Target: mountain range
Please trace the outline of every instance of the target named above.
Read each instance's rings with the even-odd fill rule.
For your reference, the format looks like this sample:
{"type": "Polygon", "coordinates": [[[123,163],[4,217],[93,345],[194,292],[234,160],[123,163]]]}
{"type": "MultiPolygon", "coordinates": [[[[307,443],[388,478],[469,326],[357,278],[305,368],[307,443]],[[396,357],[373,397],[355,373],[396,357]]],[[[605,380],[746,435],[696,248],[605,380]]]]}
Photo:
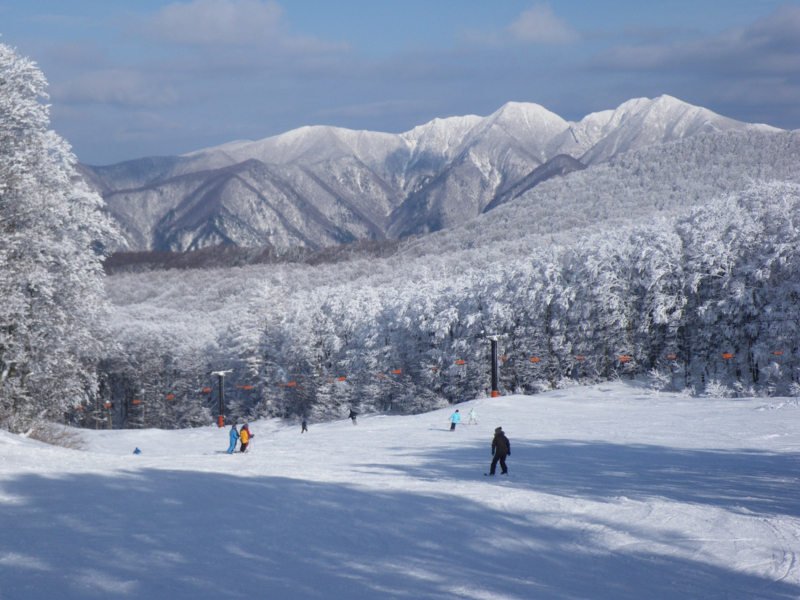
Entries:
{"type": "Polygon", "coordinates": [[[189,251],[221,244],[248,247],[316,249],[361,240],[383,240],[430,232],[457,225],[519,197],[544,181],[604,163],[623,153],[707,133],[733,131],[779,131],[768,126],[742,123],[667,96],[629,100],[615,109],[590,114],[578,122],[570,122],[534,103],[508,103],[488,117],[468,116],[437,119],[401,134],[351,130],[326,126],[304,127],[258,141],[238,141],[180,156],[144,158],[108,166],[79,165],[85,180],[103,195],[109,213],[118,221],[129,250],[189,251]]]}

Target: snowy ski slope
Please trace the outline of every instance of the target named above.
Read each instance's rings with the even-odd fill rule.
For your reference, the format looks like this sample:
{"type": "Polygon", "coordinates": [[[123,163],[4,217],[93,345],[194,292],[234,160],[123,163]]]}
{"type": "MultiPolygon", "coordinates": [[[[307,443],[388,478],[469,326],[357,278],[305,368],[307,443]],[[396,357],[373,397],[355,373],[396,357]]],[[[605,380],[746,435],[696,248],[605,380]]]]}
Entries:
{"type": "Polygon", "coordinates": [[[251,453],[227,456],[228,427],[174,431],[87,431],[88,452],[55,448],[3,432],[0,436],[0,600],[96,598],[189,599],[251,598],[288,599],[637,599],[784,599],[800,597],[800,463],[800,406],[792,399],[722,399],[649,396],[635,384],[619,382],[536,395],[481,399],[458,406],[464,416],[474,406],[480,423],[448,432],[450,409],[416,416],[365,416],[355,428],[348,420],[311,425],[307,435],[296,425],[276,420],[254,422],[251,453]],[[511,441],[510,477],[487,478],[493,429],[502,425],[511,441]]]}

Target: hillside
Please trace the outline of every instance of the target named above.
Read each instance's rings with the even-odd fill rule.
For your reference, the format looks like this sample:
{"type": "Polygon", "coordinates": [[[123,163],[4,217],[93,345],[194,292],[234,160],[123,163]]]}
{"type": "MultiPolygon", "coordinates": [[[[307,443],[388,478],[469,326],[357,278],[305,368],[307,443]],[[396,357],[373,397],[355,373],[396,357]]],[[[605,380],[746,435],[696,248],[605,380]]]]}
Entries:
{"type": "Polygon", "coordinates": [[[714,200],[748,188],[759,182],[800,182],[800,132],[735,131],[698,134],[689,138],[621,154],[602,164],[572,173],[566,178],[552,178],[528,189],[521,186],[498,198],[496,208],[452,228],[409,242],[409,251],[421,254],[478,250],[475,254],[485,253],[489,248],[503,245],[507,253],[552,244],[571,244],[598,231],[671,219],[714,200]]]}
{"type": "Polygon", "coordinates": [[[505,254],[525,254],[531,248],[546,246],[552,243],[570,244],[599,230],[608,230],[661,219],[668,220],[720,197],[746,189],[758,182],[800,182],[800,132],[733,131],[698,134],[689,138],[629,152],[590,168],[566,155],[558,155],[494,198],[482,214],[445,230],[404,239],[401,244],[392,240],[358,243],[312,251],[302,249],[289,252],[269,247],[258,250],[244,248],[208,249],[169,259],[174,254],[122,253],[108,261],[109,272],[118,272],[137,262],[154,265],[169,264],[204,267],[282,262],[328,262],[327,256],[364,258],[389,256],[401,247],[407,256],[428,256],[466,252],[476,266],[484,265],[482,257],[501,245],[505,254]],[[214,257],[223,254],[230,256],[229,260],[221,262],[214,257]]]}
{"type": "Polygon", "coordinates": [[[268,246],[280,251],[295,247],[314,249],[360,240],[380,240],[436,231],[459,224],[509,200],[508,194],[531,189],[537,183],[582,167],[598,165],[630,151],[689,138],[703,133],[737,131],[777,131],[768,127],[737,122],[667,96],[654,99],[629,100],[615,110],[592,114],[574,124],[536,104],[510,102],[488,117],[467,116],[438,119],[401,134],[346,130],[332,127],[305,127],[257,142],[239,141],[177,157],[152,157],[104,167],[82,166],[83,177],[103,195],[110,213],[119,223],[130,250],[188,251],[220,244],[254,247],[268,246]],[[531,176],[535,170],[561,154],[577,162],[567,170],[552,170],[547,177],[531,176]]]}

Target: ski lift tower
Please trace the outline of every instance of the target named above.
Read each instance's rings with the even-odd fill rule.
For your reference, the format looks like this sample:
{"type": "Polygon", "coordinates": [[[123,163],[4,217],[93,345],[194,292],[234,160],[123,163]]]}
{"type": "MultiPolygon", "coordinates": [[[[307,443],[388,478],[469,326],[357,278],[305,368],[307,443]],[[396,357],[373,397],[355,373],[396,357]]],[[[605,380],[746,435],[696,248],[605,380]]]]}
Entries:
{"type": "Polygon", "coordinates": [[[227,369],[229,370],[213,371],[207,374],[218,376],[219,386],[219,408],[218,425],[221,429],[225,425],[224,418],[224,376],[234,371],[232,369],[227,369]]]}
{"type": "Polygon", "coordinates": [[[499,376],[498,357],[498,345],[499,335],[487,335],[486,337],[491,343],[490,357],[491,359],[491,397],[494,398],[499,396],[498,385],[499,376]]]}

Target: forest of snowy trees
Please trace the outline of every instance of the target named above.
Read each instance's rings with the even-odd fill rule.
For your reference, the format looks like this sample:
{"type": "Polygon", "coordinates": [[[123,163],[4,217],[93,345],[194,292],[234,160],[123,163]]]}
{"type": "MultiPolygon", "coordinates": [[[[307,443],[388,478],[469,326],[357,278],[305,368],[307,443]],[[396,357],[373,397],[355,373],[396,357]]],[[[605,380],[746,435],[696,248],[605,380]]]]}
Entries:
{"type": "Polygon", "coordinates": [[[103,276],[101,261],[116,233],[101,210],[102,201],[75,176],[75,159],[65,141],[49,130],[43,77],[34,64],[0,44],[0,390],[0,425],[19,432],[40,418],[91,427],[188,427],[214,422],[219,385],[211,370],[233,369],[225,380],[228,416],[234,420],[268,416],[320,420],[344,417],[348,410],[416,413],[489,393],[489,333],[501,336],[500,393],[525,393],[630,375],[649,378],[652,389],[677,389],[691,395],[762,395],[796,393],[799,374],[800,280],[797,255],[800,232],[800,134],[788,132],[734,132],[709,134],[621,155],[606,163],[541,184],[513,201],[458,227],[405,241],[382,259],[364,255],[324,264],[284,263],[208,269],[174,269],[103,276]]]}
{"type": "MultiPolygon", "coordinates": [[[[106,285],[116,310],[112,326],[120,346],[103,364],[103,394],[97,405],[114,402],[116,423],[173,427],[212,422],[218,392],[209,369],[235,368],[225,383],[233,418],[273,415],[325,419],[341,417],[350,405],[362,411],[418,412],[489,393],[489,333],[501,334],[501,393],[531,393],[550,388],[636,374],[649,377],[654,388],[685,390],[686,394],[763,395],[792,392],[799,373],[800,275],[796,262],[800,214],[800,185],[775,182],[760,184],[701,206],[682,218],[603,231],[569,245],[528,249],[523,257],[499,243],[469,252],[417,255],[408,248],[383,261],[360,260],[333,265],[278,265],[114,275],[106,285]]],[[[93,421],[88,413],[73,418],[93,421]]]]}

